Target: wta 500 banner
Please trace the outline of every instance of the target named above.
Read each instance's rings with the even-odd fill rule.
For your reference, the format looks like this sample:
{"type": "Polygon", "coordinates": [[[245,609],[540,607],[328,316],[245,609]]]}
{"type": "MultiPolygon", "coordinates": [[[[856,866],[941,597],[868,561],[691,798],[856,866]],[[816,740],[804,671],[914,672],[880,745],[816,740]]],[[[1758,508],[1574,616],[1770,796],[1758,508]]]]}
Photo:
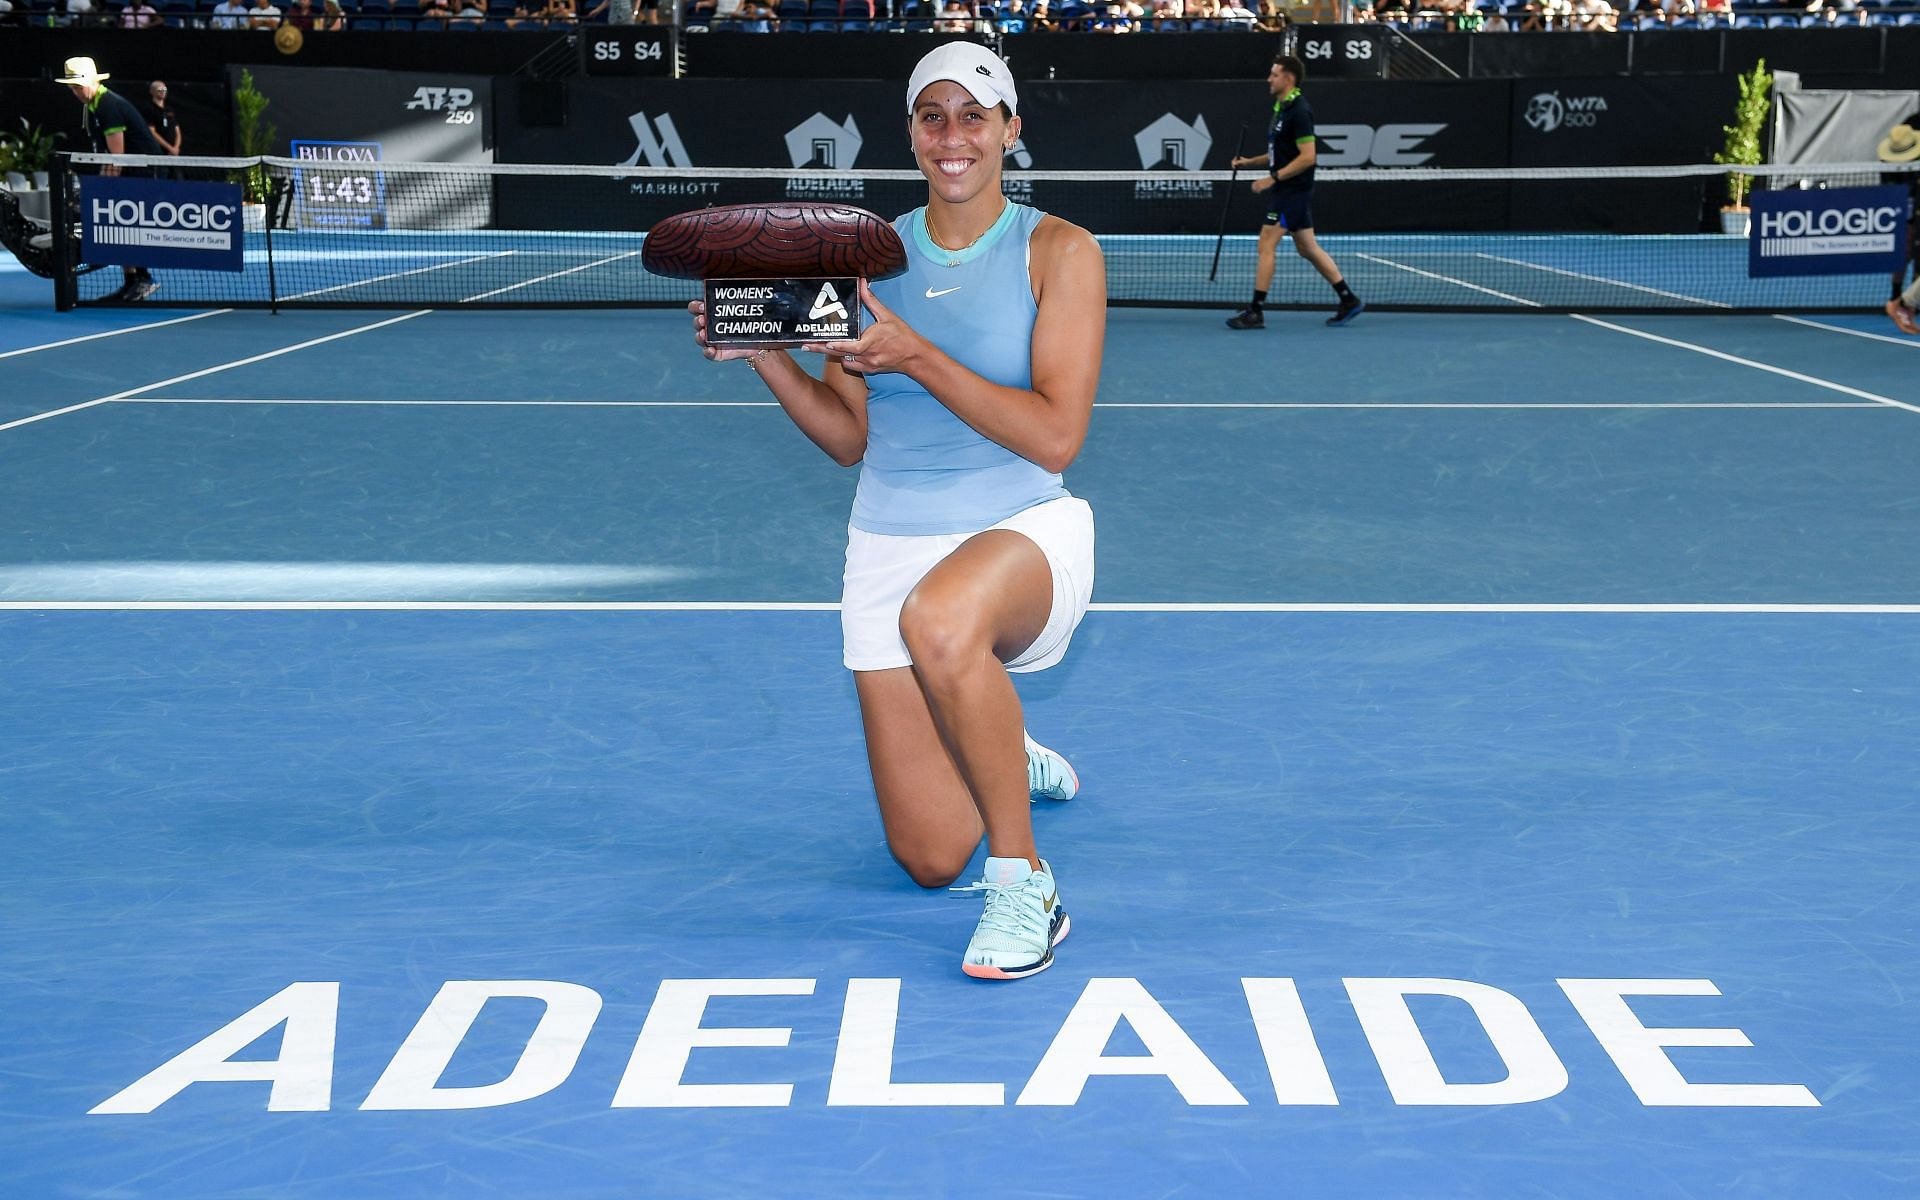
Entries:
{"type": "Polygon", "coordinates": [[[1834,274],[1888,274],[1903,269],[1906,257],[1905,236],[1911,213],[1911,196],[1900,186],[1758,192],[1753,195],[1749,256],[1749,277],[1834,274]]]}
{"type": "Polygon", "coordinates": [[[244,270],[242,200],[239,184],[186,183],[143,178],[88,177],[81,179],[82,260],[89,263],[239,272],[244,270]]]}

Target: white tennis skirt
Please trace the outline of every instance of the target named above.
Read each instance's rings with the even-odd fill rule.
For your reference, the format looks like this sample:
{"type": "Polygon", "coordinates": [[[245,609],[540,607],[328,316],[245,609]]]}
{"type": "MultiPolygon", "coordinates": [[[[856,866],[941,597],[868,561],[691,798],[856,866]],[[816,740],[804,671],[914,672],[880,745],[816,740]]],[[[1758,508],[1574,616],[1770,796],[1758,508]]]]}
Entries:
{"type": "MultiPolygon", "coordinates": [[[[906,597],[932,568],[979,531],[930,535],[882,535],[850,527],[842,594],[843,662],[852,671],[872,671],[911,666],[912,658],[900,634],[899,618],[906,597]]],[[[988,528],[1013,530],[1030,538],[1042,551],[1052,572],[1053,596],[1047,623],[1034,642],[1005,665],[1010,672],[1041,671],[1060,662],[1089,604],[1094,577],[1094,522],[1089,504],[1070,496],[1035,505],[988,528]]]]}

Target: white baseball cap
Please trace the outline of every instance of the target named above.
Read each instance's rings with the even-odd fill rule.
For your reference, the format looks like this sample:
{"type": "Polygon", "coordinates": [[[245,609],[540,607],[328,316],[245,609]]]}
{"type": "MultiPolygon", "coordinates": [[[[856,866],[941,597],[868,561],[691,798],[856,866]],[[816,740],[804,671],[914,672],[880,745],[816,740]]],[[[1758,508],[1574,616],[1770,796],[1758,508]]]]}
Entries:
{"type": "Polygon", "coordinates": [[[1017,96],[1014,82],[1004,62],[985,47],[971,42],[955,41],[940,46],[924,56],[912,72],[907,91],[907,109],[910,115],[917,99],[928,86],[940,81],[959,83],[980,105],[990,108],[1005,102],[1010,112],[1017,114],[1017,96]]]}

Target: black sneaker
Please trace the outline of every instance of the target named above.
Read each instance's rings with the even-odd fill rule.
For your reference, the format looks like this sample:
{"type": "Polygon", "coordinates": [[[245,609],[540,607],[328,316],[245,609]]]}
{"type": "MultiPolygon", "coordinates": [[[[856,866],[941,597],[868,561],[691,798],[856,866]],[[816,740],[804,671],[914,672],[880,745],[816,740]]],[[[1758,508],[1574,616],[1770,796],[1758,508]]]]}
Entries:
{"type": "Polygon", "coordinates": [[[1338,306],[1334,315],[1327,319],[1326,324],[1330,326],[1340,326],[1347,323],[1365,311],[1366,307],[1364,302],[1356,297],[1349,301],[1342,301],[1338,306]]]}
{"type": "Polygon", "coordinates": [[[128,303],[141,301],[149,297],[159,289],[158,281],[150,277],[144,277],[135,280],[122,290],[118,298],[128,303]]]}
{"type": "Polygon", "coordinates": [[[1239,330],[1264,328],[1264,318],[1262,309],[1250,307],[1226,321],[1226,325],[1231,329],[1239,330]]]}

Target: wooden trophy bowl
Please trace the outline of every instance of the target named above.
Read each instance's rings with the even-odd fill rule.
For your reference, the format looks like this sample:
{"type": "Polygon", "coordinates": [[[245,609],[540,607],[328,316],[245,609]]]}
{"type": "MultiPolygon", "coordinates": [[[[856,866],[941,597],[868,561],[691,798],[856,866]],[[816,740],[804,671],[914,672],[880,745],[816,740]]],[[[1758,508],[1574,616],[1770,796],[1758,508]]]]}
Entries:
{"type": "Polygon", "coordinates": [[[647,232],[642,252],[643,267],[656,274],[689,279],[859,277],[869,279],[885,278],[906,270],[906,248],[890,224],[870,210],[820,201],[718,206],[681,213],[661,220],[647,232]]]}

